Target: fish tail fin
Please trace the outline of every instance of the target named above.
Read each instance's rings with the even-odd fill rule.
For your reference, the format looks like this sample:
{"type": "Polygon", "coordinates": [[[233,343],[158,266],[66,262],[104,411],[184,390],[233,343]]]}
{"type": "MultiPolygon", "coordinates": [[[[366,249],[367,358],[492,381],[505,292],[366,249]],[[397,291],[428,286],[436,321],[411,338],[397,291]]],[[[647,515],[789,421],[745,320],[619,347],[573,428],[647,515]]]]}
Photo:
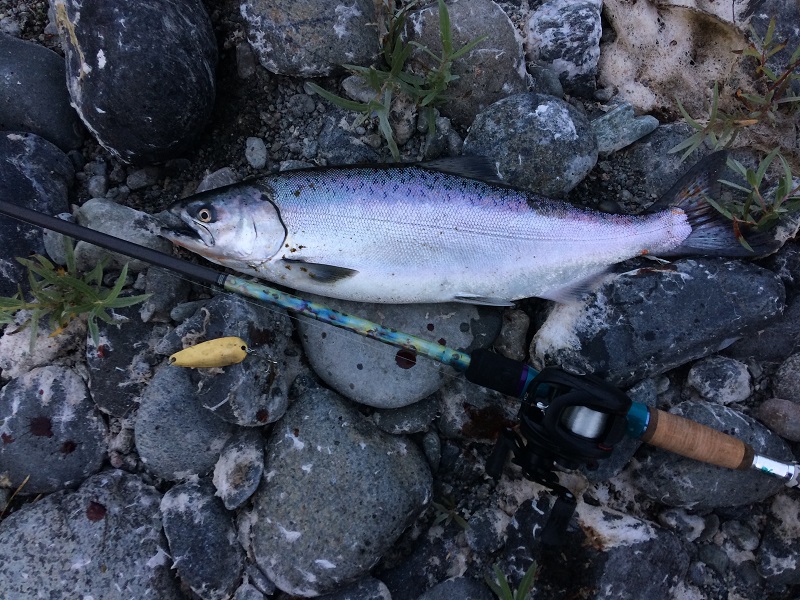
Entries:
{"type": "Polygon", "coordinates": [[[726,166],[728,152],[720,151],[712,154],[695,164],[654,206],[659,209],[678,208],[685,213],[692,230],[688,237],[677,247],[661,255],[667,257],[674,257],[696,255],[704,255],[753,258],[774,252],[780,245],[774,238],[763,232],[752,231],[736,224],[717,210],[708,200],[719,202],[721,184],[719,179],[726,166]]]}

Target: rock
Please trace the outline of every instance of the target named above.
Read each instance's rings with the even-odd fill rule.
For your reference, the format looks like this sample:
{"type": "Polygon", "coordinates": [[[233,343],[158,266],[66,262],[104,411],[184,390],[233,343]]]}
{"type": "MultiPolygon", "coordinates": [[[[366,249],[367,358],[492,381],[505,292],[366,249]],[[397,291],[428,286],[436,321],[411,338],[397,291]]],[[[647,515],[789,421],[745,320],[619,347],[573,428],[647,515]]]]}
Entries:
{"type": "Polygon", "coordinates": [[[136,416],[135,430],[136,446],[142,461],[153,474],[162,478],[174,481],[207,474],[213,469],[221,450],[234,431],[234,426],[222,420],[199,404],[186,369],[163,364],[156,372],[141,396],[139,409],[136,416]]]}
{"type": "Polygon", "coordinates": [[[408,440],[383,433],[332,392],[306,383],[307,388],[298,387],[298,397],[275,428],[267,447],[268,476],[254,499],[254,520],[251,532],[251,550],[258,565],[281,590],[295,595],[310,596],[333,591],[343,584],[362,577],[416,517],[431,498],[431,475],[422,453],[408,440]]]}
{"type": "Polygon", "coordinates": [[[469,547],[478,553],[492,553],[501,549],[505,542],[506,530],[512,518],[498,508],[488,507],[480,510],[471,516],[468,522],[469,526],[465,532],[465,537],[469,547]]]}
{"type": "Polygon", "coordinates": [[[689,371],[687,378],[687,383],[698,392],[703,399],[721,404],[729,404],[746,400],[753,391],[750,373],[746,365],[736,360],[717,355],[705,358],[695,363],[689,371]]]}
{"type": "Polygon", "coordinates": [[[775,585],[795,585],[800,584],[800,565],[797,561],[797,556],[800,551],[800,524],[797,519],[800,512],[800,502],[790,493],[783,493],[776,495],[771,504],[770,513],[757,554],[759,574],[766,579],[768,583],[775,585]]]}
{"type": "Polygon", "coordinates": [[[151,295],[140,305],[139,314],[141,321],[148,323],[152,322],[169,323],[171,320],[170,313],[175,306],[186,301],[188,297],[191,285],[187,279],[178,276],[173,272],[159,267],[151,266],[145,271],[145,293],[151,295]]]}
{"type": "Polygon", "coordinates": [[[753,330],[747,332],[722,352],[727,356],[740,360],[745,360],[756,357],[760,361],[776,363],[780,363],[789,358],[792,353],[798,350],[797,341],[800,337],[800,299],[796,297],[790,301],[783,314],[753,330]]]}
{"type": "Polygon", "coordinates": [[[429,397],[420,401],[404,407],[393,409],[380,409],[373,412],[372,419],[376,426],[384,432],[397,435],[418,433],[427,431],[439,410],[439,405],[434,397],[429,397]]]}
{"type": "MultiPolygon", "coordinates": [[[[380,408],[398,408],[417,402],[435,392],[455,373],[426,357],[417,357],[410,351],[391,346],[306,317],[300,317],[298,321],[301,338],[306,355],[312,368],[331,387],[353,401],[380,408]]],[[[454,348],[463,348],[467,352],[490,343],[496,336],[500,320],[491,311],[465,304],[371,305],[305,295],[331,308],[361,317],[391,328],[454,348]]]]}
{"type": "Polygon", "coordinates": [[[238,336],[248,344],[249,354],[242,362],[222,368],[188,369],[188,376],[196,390],[196,396],[203,406],[227,422],[245,426],[261,426],[278,420],[287,409],[289,386],[300,370],[300,352],[292,338],[292,326],[286,311],[247,301],[242,296],[220,293],[158,343],[156,350],[164,354],[170,354],[203,341],[228,336],[238,336]]]}
{"type": "Polygon", "coordinates": [[[58,54],[38,44],[18,39],[5,34],[0,34],[0,130],[27,132],[41,136],[65,152],[79,147],[83,139],[83,131],[77,113],[70,105],[68,92],[64,84],[65,76],[64,62],[58,54]]]}
{"type": "Polygon", "coordinates": [[[530,323],[530,319],[524,311],[517,309],[508,309],[503,312],[503,319],[502,328],[494,346],[498,353],[513,360],[524,361],[527,355],[526,340],[530,323]]]}
{"type": "Polygon", "coordinates": [[[786,398],[796,401],[800,401],[800,353],[793,354],[783,361],[774,376],[772,383],[772,390],[775,395],[779,397],[786,398]]]}
{"type": "Polygon", "coordinates": [[[28,494],[46,493],[77,485],[88,476],[100,470],[105,458],[107,427],[91,400],[85,383],[74,370],[56,366],[46,366],[35,369],[12,380],[0,390],[0,474],[8,487],[16,488],[24,483],[24,491],[28,494]]]}
{"type": "Polygon", "coordinates": [[[119,316],[119,324],[98,323],[100,336],[96,345],[89,335],[86,341],[86,359],[88,368],[89,384],[95,402],[102,411],[108,414],[120,417],[125,417],[131,414],[138,404],[140,396],[152,376],[153,368],[161,361],[154,351],[155,344],[163,332],[153,326],[144,324],[138,317],[138,307],[134,306],[115,310],[115,314],[119,316]]]}
{"type": "Polygon", "coordinates": [[[377,579],[367,576],[332,593],[319,596],[319,600],[391,600],[390,592],[384,583],[377,579]]]}
{"type": "Polygon", "coordinates": [[[529,60],[538,61],[546,65],[557,73],[565,91],[573,95],[591,97],[595,89],[595,82],[600,51],[601,20],[600,15],[603,0],[584,0],[577,2],[566,0],[547,0],[532,12],[527,25],[527,51],[529,60]]]}
{"type": "Polygon", "coordinates": [[[245,157],[249,165],[253,168],[259,170],[264,169],[267,164],[267,151],[265,143],[263,139],[258,137],[249,137],[246,139],[245,150],[245,157]]]}
{"type": "Polygon", "coordinates": [[[158,598],[162,600],[179,600],[183,597],[171,575],[158,505],[162,495],[154,488],[145,484],[136,476],[120,471],[108,471],[89,477],[77,491],[56,493],[24,506],[6,518],[0,531],[0,598],[64,597],[65,589],[75,598],[158,598]]]}
{"type": "Polygon", "coordinates": [[[173,0],[137,3],[76,0],[57,0],[55,4],[57,25],[66,56],[67,82],[71,99],[86,126],[103,146],[128,163],[149,163],[163,161],[179,155],[190,147],[209,119],[214,105],[217,46],[209,17],[200,0],[173,0]]]}
{"type": "Polygon", "coordinates": [[[771,430],[778,435],[787,440],[794,442],[800,442],[800,402],[778,398],[771,398],[766,400],[759,406],[754,415],[758,419],[771,430]]]}
{"type": "MultiPolygon", "coordinates": [[[[706,464],[663,451],[655,450],[638,463],[636,470],[635,484],[648,497],[670,506],[683,507],[698,510],[721,507],[739,506],[761,501],[777,493],[783,486],[782,480],[751,470],[733,470],[706,464]]],[[[685,401],[672,408],[670,412],[734,436],[753,447],[756,453],[784,461],[793,461],[792,453],[782,440],[751,418],[724,406],[702,402],[685,401]]]]}
{"type": "Polygon", "coordinates": [[[466,577],[460,576],[443,581],[419,596],[418,600],[449,600],[454,598],[458,598],[462,600],[494,600],[495,597],[490,589],[485,583],[466,577]]]}
{"type": "Polygon", "coordinates": [[[658,519],[660,524],[674,531],[683,539],[689,542],[693,542],[700,538],[706,528],[706,522],[700,515],[691,514],[682,508],[669,508],[659,513],[658,519]]]}
{"type": "MultiPolygon", "coordinates": [[[[499,5],[491,0],[463,0],[447,4],[451,25],[453,50],[457,50],[473,40],[485,35],[486,39],[452,64],[451,73],[459,77],[450,83],[445,93],[446,101],[439,106],[442,115],[449,118],[459,126],[468,127],[479,113],[495,102],[507,96],[524,92],[527,88],[523,53],[514,25],[499,5]]],[[[441,55],[442,49],[438,7],[435,3],[428,7],[408,14],[407,29],[408,41],[421,44],[437,55],[441,55]]],[[[438,66],[429,55],[418,49],[412,55],[410,61],[411,69],[419,75],[438,66]]]]}
{"type": "MultiPolygon", "coordinates": [[[[69,209],[68,196],[74,177],[74,170],[70,161],[56,146],[35,134],[15,133],[2,133],[0,137],[0,196],[7,202],[51,215],[62,213],[69,209]]],[[[0,239],[4,240],[0,248],[0,296],[11,296],[16,293],[18,282],[27,288],[27,271],[14,258],[46,253],[40,229],[9,218],[2,218],[0,222],[0,239]]]]}
{"type": "Polygon", "coordinates": [[[216,489],[216,495],[221,498],[227,510],[234,510],[244,504],[256,490],[261,481],[264,467],[264,441],[261,429],[240,429],[234,433],[226,443],[215,466],[213,476],[213,483],[216,489]]]}
{"type": "MultiPolygon", "coordinates": [[[[172,245],[159,235],[160,228],[155,218],[148,214],[104,199],[91,199],[82,205],[76,212],[77,224],[171,255],[172,245]]],[[[141,271],[151,266],[147,262],[111,252],[80,240],[75,246],[75,258],[79,270],[87,271],[93,268],[105,256],[112,258],[110,265],[120,269],[126,263],[131,272],[141,271]]]]}
{"type": "Polygon", "coordinates": [[[233,184],[241,180],[234,170],[228,167],[224,167],[205,176],[194,192],[198,194],[202,192],[233,184]]]}
{"type": "Polygon", "coordinates": [[[659,125],[658,119],[647,114],[636,118],[632,105],[626,101],[614,107],[608,112],[594,119],[590,123],[597,142],[599,155],[605,157],[626,147],[656,130],[659,125]]]}
{"type": "Polygon", "coordinates": [[[157,184],[158,181],[161,176],[161,169],[154,166],[150,166],[134,170],[129,173],[126,179],[126,185],[132,190],[140,190],[157,184]]]}
{"type": "Polygon", "coordinates": [[[543,95],[525,93],[508,97],[491,105],[477,116],[465,141],[464,151],[466,155],[495,157],[499,176],[510,185],[553,197],[562,196],[580,182],[595,165],[598,155],[597,146],[588,121],[577,109],[557,98],[543,95]]]}
{"type": "Polygon", "coordinates": [[[244,564],[244,552],[237,540],[233,520],[219,499],[214,497],[214,488],[208,480],[203,480],[179,484],[167,491],[161,500],[160,507],[166,535],[173,560],[173,567],[181,578],[202,600],[226,600],[236,587],[240,579],[244,564]]]}
{"type": "Polygon", "coordinates": [[[441,441],[435,430],[429,430],[423,435],[422,442],[422,449],[431,468],[432,472],[438,471],[442,456],[441,449],[441,441]]]}
{"type": "Polygon", "coordinates": [[[315,77],[328,75],[341,68],[342,64],[370,65],[379,54],[377,22],[383,17],[377,13],[375,4],[370,0],[356,0],[350,5],[325,2],[318,0],[281,0],[277,2],[268,2],[264,0],[246,0],[240,5],[241,15],[245,19],[248,39],[262,65],[273,73],[292,76],[315,77]]]}
{"type": "Polygon", "coordinates": [[[773,274],[752,264],[711,258],[705,259],[681,259],[672,263],[670,270],[647,269],[622,274],[576,303],[556,305],[533,339],[530,353],[535,366],[555,364],[598,375],[619,386],[625,386],[645,377],[650,377],[723,348],[739,336],[755,330],[783,311],[784,286],[773,274]]]}
{"type": "MultiPolygon", "coordinates": [[[[73,242],[61,234],[50,230],[42,230],[42,234],[46,256],[54,263],[63,266],[67,264],[67,244],[73,242]]],[[[66,212],[55,215],[59,219],[75,224],[75,218],[70,212],[66,212]]]]}
{"type": "Polygon", "coordinates": [[[441,414],[437,422],[439,432],[446,438],[476,440],[494,442],[502,430],[515,422],[520,405],[519,400],[492,390],[467,382],[462,376],[448,382],[437,394],[441,414]]]}
{"type": "Polygon", "coordinates": [[[350,125],[352,117],[340,109],[331,109],[326,112],[323,127],[318,137],[318,156],[332,165],[345,165],[363,163],[375,163],[380,159],[374,150],[353,134],[350,125]]]}

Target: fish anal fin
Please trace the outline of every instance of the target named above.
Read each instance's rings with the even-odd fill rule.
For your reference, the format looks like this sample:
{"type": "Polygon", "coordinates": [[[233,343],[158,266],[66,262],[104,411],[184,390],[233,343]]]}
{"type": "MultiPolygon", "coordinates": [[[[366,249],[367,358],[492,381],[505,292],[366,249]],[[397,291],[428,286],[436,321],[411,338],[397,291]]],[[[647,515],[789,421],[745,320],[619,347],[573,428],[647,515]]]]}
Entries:
{"type": "Polygon", "coordinates": [[[499,307],[510,307],[514,306],[513,302],[506,299],[480,296],[475,294],[461,293],[454,296],[453,301],[456,302],[477,305],[499,307]]]}
{"type": "Polygon", "coordinates": [[[611,268],[605,268],[600,271],[585,277],[570,281],[566,284],[546,291],[537,296],[557,302],[565,304],[573,303],[589,293],[597,289],[601,283],[607,276],[611,272],[611,268]]]}
{"type": "Polygon", "coordinates": [[[284,259],[281,261],[289,268],[296,269],[305,274],[316,282],[333,284],[356,275],[358,271],[353,269],[331,265],[311,262],[302,260],[284,259]]]}

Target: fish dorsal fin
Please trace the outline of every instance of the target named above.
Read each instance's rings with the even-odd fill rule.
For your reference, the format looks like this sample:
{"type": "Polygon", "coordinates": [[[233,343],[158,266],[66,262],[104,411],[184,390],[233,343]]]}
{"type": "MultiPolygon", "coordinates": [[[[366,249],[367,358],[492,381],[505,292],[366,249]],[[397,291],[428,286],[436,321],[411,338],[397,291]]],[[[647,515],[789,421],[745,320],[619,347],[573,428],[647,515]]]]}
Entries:
{"type": "Polygon", "coordinates": [[[443,158],[417,163],[420,167],[467,178],[480,180],[488,183],[508,185],[499,177],[496,166],[489,158],[482,156],[462,156],[460,157],[451,157],[443,158]]]}
{"type": "Polygon", "coordinates": [[[320,283],[328,283],[332,284],[356,275],[359,271],[352,269],[342,267],[293,259],[283,259],[283,262],[294,268],[298,269],[302,272],[308,275],[308,277],[320,283]]]}

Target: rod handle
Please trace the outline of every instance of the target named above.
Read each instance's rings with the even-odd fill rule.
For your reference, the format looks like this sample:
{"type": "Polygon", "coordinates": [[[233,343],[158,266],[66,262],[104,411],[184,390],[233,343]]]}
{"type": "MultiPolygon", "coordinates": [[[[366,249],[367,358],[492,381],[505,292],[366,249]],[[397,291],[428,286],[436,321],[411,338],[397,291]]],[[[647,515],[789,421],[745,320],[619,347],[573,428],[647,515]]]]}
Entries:
{"type": "Polygon", "coordinates": [[[752,466],[754,455],[753,448],[739,439],[688,419],[650,407],[648,426],[641,437],[642,441],[677,454],[703,462],[732,469],[744,470],[752,466]]]}

